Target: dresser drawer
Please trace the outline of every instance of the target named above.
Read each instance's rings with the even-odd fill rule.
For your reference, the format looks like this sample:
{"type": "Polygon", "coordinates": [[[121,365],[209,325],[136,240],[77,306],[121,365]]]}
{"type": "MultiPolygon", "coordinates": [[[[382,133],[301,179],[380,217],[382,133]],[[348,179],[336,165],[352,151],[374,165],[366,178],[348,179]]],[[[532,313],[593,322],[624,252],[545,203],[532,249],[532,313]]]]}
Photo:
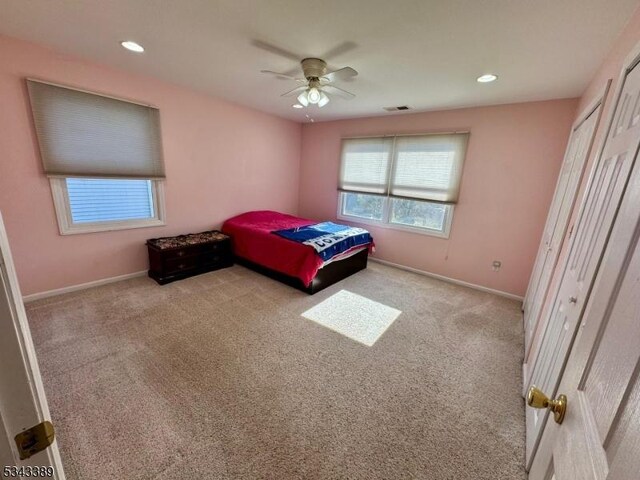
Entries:
{"type": "Polygon", "coordinates": [[[174,273],[192,269],[197,267],[198,263],[197,261],[197,257],[191,256],[190,257],[165,259],[163,263],[163,270],[165,274],[174,273]]]}
{"type": "Polygon", "coordinates": [[[170,258],[164,260],[164,271],[168,273],[172,273],[214,265],[221,263],[228,263],[231,259],[230,255],[222,251],[218,252],[203,253],[198,255],[191,255],[186,257],[170,258]]]}
{"type": "Polygon", "coordinates": [[[179,249],[168,251],[163,253],[163,258],[168,259],[183,259],[181,258],[200,255],[217,253],[222,254],[231,250],[230,246],[230,242],[217,242],[208,244],[190,246],[179,249]]]}

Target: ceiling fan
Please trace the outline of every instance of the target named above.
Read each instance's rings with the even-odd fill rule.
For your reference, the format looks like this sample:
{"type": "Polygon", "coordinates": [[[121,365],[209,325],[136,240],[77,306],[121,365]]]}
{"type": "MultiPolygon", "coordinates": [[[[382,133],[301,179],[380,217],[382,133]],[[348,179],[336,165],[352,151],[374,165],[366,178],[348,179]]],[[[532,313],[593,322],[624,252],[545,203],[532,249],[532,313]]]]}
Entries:
{"type": "Polygon", "coordinates": [[[297,99],[300,105],[304,107],[314,104],[321,108],[328,104],[330,100],[329,95],[335,95],[347,99],[355,98],[354,94],[332,84],[337,81],[348,80],[358,75],[357,71],[350,67],[341,68],[334,71],[327,71],[327,64],[324,60],[317,58],[305,58],[300,62],[304,77],[295,77],[286,73],[280,73],[267,70],[263,70],[260,72],[296,81],[304,85],[302,85],[281,95],[284,97],[289,97],[297,95],[297,99]]]}

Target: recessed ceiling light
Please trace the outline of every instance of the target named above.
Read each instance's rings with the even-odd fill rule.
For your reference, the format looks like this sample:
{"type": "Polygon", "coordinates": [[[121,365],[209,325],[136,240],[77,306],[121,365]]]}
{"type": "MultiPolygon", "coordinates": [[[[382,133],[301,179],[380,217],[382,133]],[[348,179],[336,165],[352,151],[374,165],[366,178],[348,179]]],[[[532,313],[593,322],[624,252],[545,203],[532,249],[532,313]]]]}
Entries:
{"type": "Polygon", "coordinates": [[[488,83],[497,80],[497,75],[493,74],[484,74],[477,78],[477,82],[482,83],[488,83]]]}
{"type": "Polygon", "coordinates": [[[121,44],[123,47],[133,52],[140,53],[144,52],[144,48],[139,44],[133,41],[122,41],[121,44]]]}
{"type": "Polygon", "coordinates": [[[292,107],[298,109],[304,108],[303,107],[303,105],[299,104],[293,104],[292,107]]]}

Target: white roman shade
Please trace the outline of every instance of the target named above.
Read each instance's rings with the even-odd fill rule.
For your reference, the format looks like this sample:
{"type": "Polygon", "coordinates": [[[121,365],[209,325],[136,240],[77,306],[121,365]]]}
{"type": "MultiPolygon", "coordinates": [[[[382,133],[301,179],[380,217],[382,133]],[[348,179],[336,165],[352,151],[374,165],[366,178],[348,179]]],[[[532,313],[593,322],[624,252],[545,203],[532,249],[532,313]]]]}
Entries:
{"type": "Polygon", "coordinates": [[[159,111],[152,107],[32,80],[27,80],[36,131],[45,173],[49,176],[80,177],[111,177],[156,179],[165,177],[161,141],[159,111]]]}
{"type": "Polygon", "coordinates": [[[457,203],[460,181],[469,133],[448,134],[416,135],[391,137],[357,138],[343,140],[339,190],[349,192],[376,194],[399,198],[422,200],[445,203],[457,203]]]}
{"type": "Polygon", "coordinates": [[[339,184],[339,189],[345,191],[378,194],[387,194],[393,138],[389,137],[381,137],[379,138],[345,139],[342,146],[342,157],[339,184]]]}
{"type": "Polygon", "coordinates": [[[396,137],[393,165],[390,184],[390,196],[399,197],[453,203],[457,201],[463,162],[465,157],[468,133],[454,134],[396,137]]]}

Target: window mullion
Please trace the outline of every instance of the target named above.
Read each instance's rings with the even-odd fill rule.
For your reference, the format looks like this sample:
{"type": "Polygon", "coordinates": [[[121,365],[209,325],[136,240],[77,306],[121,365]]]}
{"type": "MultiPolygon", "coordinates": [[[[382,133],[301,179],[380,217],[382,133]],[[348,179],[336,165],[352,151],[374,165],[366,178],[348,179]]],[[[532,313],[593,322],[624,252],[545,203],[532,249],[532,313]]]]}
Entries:
{"type": "Polygon", "coordinates": [[[386,196],[383,202],[383,216],[382,220],[384,224],[389,224],[390,216],[390,208],[391,200],[389,196],[386,196]]]}
{"type": "Polygon", "coordinates": [[[396,155],[396,142],[397,136],[393,136],[392,141],[389,164],[387,174],[387,196],[384,201],[383,208],[383,223],[388,224],[390,223],[391,209],[391,197],[390,199],[391,191],[392,179],[394,174],[394,170],[396,155]]]}
{"type": "Polygon", "coordinates": [[[395,162],[396,156],[396,142],[397,136],[392,137],[392,143],[391,147],[390,158],[387,174],[387,184],[386,188],[387,192],[387,196],[391,195],[391,190],[392,180],[394,173],[395,162]]]}

